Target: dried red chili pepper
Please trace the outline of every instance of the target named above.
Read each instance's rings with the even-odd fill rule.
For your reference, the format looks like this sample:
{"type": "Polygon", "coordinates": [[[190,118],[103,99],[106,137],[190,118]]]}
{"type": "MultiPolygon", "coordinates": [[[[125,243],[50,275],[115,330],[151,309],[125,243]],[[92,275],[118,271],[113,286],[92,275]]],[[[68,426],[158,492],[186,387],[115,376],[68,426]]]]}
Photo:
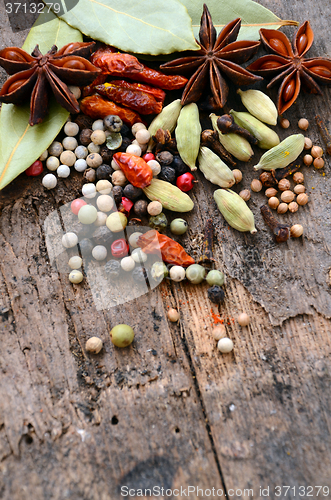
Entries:
{"type": "Polygon", "coordinates": [[[157,70],[152,69],[144,65],[143,66],[143,71],[135,74],[128,74],[124,71],[121,76],[133,79],[140,82],[144,82],[155,86],[165,90],[172,90],[179,89],[185,86],[188,80],[188,79],[182,76],[178,75],[167,75],[157,70]]]}
{"type": "Polygon", "coordinates": [[[134,204],[131,200],[125,197],[122,197],[121,202],[118,208],[118,211],[122,211],[126,213],[127,214],[129,214],[134,204]],[[122,207],[122,210],[121,209],[122,207]]]}
{"type": "Polygon", "coordinates": [[[132,55],[124,53],[120,53],[112,47],[108,46],[103,46],[91,55],[91,62],[105,73],[115,76],[123,77],[123,74],[136,74],[143,71],[144,65],[140,63],[136,57],[132,55]]]}
{"type": "Polygon", "coordinates": [[[106,83],[101,85],[97,85],[95,89],[99,94],[106,97],[115,102],[126,106],[142,114],[159,114],[162,109],[162,103],[155,100],[153,96],[139,90],[132,90],[122,87],[116,83],[106,83]]]}
{"type": "Polygon", "coordinates": [[[109,115],[116,115],[120,117],[123,121],[125,123],[131,126],[135,123],[142,122],[141,117],[135,112],[127,108],[121,107],[113,102],[103,98],[103,97],[96,95],[88,96],[81,100],[80,104],[80,108],[83,113],[95,119],[104,118],[109,115]]]}
{"type": "Polygon", "coordinates": [[[153,172],[149,165],[140,157],[130,153],[126,153],[118,152],[113,155],[113,159],[115,162],[121,169],[124,173],[128,181],[134,186],[142,189],[150,185],[153,177],[153,172]]]}
{"type": "Polygon", "coordinates": [[[91,95],[95,93],[95,91],[94,89],[96,85],[100,85],[106,82],[107,76],[107,75],[102,73],[89,85],[85,86],[82,90],[82,97],[85,97],[91,95]]]}
{"type": "Polygon", "coordinates": [[[138,242],[137,242],[139,246],[145,253],[150,254],[161,252],[162,260],[167,263],[186,267],[195,263],[194,259],[187,254],[182,246],[178,243],[165,235],[161,234],[155,230],[151,230],[139,237],[138,242]]]}
{"type": "Polygon", "coordinates": [[[140,83],[135,82],[131,82],[124,80],[111,80],[107,83],[117,85],[124,88],[132,90],[137,90],[153,95],[153,96],[157,102],[158,101],[163,103],[166,95],[164,91],[162,89],[158,88],[148,85],[140,83]]]}

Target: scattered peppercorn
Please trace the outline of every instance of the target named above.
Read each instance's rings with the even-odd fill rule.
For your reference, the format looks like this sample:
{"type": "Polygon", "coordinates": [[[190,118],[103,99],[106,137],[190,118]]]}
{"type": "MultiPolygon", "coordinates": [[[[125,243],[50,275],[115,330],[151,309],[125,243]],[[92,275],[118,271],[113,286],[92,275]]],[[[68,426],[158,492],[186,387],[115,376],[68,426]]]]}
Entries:
{"type": "Polygon", "coordinates": [[[173,184],[176,180],[176,172],[174,168],[167,166],[163,166],[165,167],[162,167],[160,172],[158,176],[159,179],[170,183],[173,184]]]}
{"type": "Polygon", "coordinates": [[[117,347],[123,348],[128,346],[133,342],[134,338],[134,333],[133,329],[129,325],[123,324],[118,324],[111,330],[110,335],[112,343],[117,347]]]}
{"type": "Polygon", "coordinates": [[[184,219],[178,218],[172,221],[170,225],[170,230],[173,234],[178,235],[184,235],[188,228],[188,224],[187,223],[184,219]]]}
{"type": "Polygon", "coordinates": [[[213,286],[207,290],[208,297],[213,303],[218,304],[224,301],[225,295],[225,294],[221,287],[217,285],[215,285],[213,286]]]}
{"type": "Polygon", "coordinates": [[[226,337],[219,339],[217,346],[218,350],[222,353],[228,353],[232,351],[234,347],[232,340],[226,337]]]}
{"type": "Polygon", "coordinates": [[[285,129],[289,128],[290,124],[289,120],[284,118],[281,118],[280,121],[280,126],[285,129]]]}
{"type": "Polygon", "coordinates": [[[135,202],[133,209],[135,214],[139,217],[143,216],[147,214],[147,210],[148,202],[145,200],[137,200],[139,201],[135,202]]]}
{"type": "Polygon", "coordinates": [[[123,195],[127,198],[134,202],[135,201],[141,196],[142,196],[143,192],[141,188],[138,188],[132,185],[133,184],[128,184],[124,187],[123,191],[123,195]]]}
{"type": "Polygon", "coordinates": [[[83,146],[87,146],[90,144],[91,140],[91,136],[93,132],[93,130],[91,129],[83,129],[80,134],[79,136],[79,140],[80,142],[83,146]]]}
{"type": "Polygon", "coordinates": [[[163,168],[163,166],[168,166],[173,163],[174,157],[169,151],[161,151],[156,155],[156,159],[160,164],[163,168]]]}
{"type": "Polygon", "coordinates": [[[145,269],[142,267],[137,267],[133,270],[132,275],[133,279],[138,282],[145,282],[147,278],[147,275],[145,269]]]}
{"type": "Polygon", "coordinates": [[[248,314],[244,312],[237,317],[237,320],[240,326],[248,326],[250,322],[250,318],[248,314]]]}
{"type": "Polygon", "coordinates": [[[212,331],[212,335],[215,340],[218,341],[222,338],[226,336],[226,329],[224,325],[225,324],[218,324],[212,331]]]}
{"type": "Polygon", "coordinates": [[[167,311],[167,316],[169,320],[169,321],[173,322],[177,322],[179,320],[180,316],[179,312],[176,309],[172,308],[167,311]]]}
{"type": "Polygon", "coordinates": [[[173,162],[171,163],[171,167],[175,169],[177,177],[189,171],[189,167],[185,164],[179,155],[174,155],[173,158],[173,162]]]}
{"type": "Polygon", "coordinates": [[[123,188],[120,186],[114,186],[112,192],[112,194],[114,198],[116,204],[119,205],[121,202],[124,192],[123,188]]]}

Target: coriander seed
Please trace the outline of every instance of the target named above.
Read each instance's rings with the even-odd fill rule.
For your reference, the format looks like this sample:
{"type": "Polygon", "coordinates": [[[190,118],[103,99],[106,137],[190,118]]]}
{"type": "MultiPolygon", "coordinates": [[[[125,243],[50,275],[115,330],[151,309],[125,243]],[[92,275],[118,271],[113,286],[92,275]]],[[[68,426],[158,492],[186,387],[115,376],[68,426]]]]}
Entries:
{"type": "Polygon", "coordinates": [[[309,126],[309,121],[307,119],[303,118],[301,118],[298,122],[298,127],[302,130],[307,130],[309,126]]]}
{"type": "Polygon", "coordinates": [[[289,128],[290,124],[289,120],[284,118],[281,118],[280,121],[280,126],[284,129],[285,129],[289,128]]]}
{"type": "Polygon", "coordinates": [[[288,204],[288,210],[292,213],[298,212],[297,211],[299,207],[298,203],[294,201],[293,201],[288,204]]]}
{"type": "Polygon", "coordinates": [[[281,191],[286,191],[290,189],[291,185],[289,180],[285,178],[283,179],[281,179],[278,184],[278,189],[281,191]]]}
{"type": "Polygon", "coordinates": [[[288,190],[286,190],[282,192],[281,197],[281,201],[286,202],[284,203],[289,203],[293,201],[295,197],[295,195],[292,191],[288,190]]]}
{"type": "Polygon", "coordinates": [[[237,184],[241,182],[243,176],[241,170],[237,169],[236,169],[232,170],[232,171],[235,181],[236,185],[237,184]]]}
{"type": "Polygon", "coordinates": [[[300,184],[299,184],[295,186],[293,190],[296,195],[297,193],[297,195],[305,192],[305,188],[306,189],[304,185],[300,184]]]}
{"type": "Polygon", "coordinates": [[[311,155],[315,158],[321,158],[323,155],[323,150],[320,146],[316,146],[316,145],[312,147],[311,151],[311,155]]]}
{"type": "Polygon", "coordinates": [[[293,175],[293,180],[295,183],[296,184],[302,184],[304,181],[304,175],[300,172],[295,172],[293,175]]]}
{"type": "Polygon", "coordinates": [[[288,211],[289,205],[286,203],[280,203],[278,207],[277,208],[277,213],[282,214],[286,213],[288,211]]]}
{"type": "Polygon", "coordinates": [[[325,163],[323,159],[318,157],[319,158],[315,158],[313,162],[313,165],[315,169],[321,169],[323,168],[325,163]]]}
{"type": "Polygon", "coordinates": [[[272,196],[274,197],[270,197],[268,201],[268,204],[270,208],[276,210],[280,203],[278,199],[279,198],[272,196]]]}
{"type": "Polygon", "coordinates": [[[217,348],[221,353],[228,353],[232,351],[234,347],[232,340],[226,337],[222,338],[218,341],[217,348]]]}
{"type": "Polygon", "coordinates": [[[313,157],[310,155],[308,154],[303,157],[303,161],[306,166],[310,166],[313,162],[313,157]]]}
{"type": "Polygon", "coordinates": [[[216,326],[215,326],[212,331],[212,335],[215,340],[218,341],[222,338],[226,337],[226,329],[224,325],[225,324],[220,324],[216,326]]]}
{"type": "Polygon", "coordinates": [[[304,149],[311,149],[313,144],[311,139],[307,137],[305,137],[304,142],[304,149]]]}
{"type": "Polygon", "coordinates": [[[250,317],[247,313],[243,312],[237,318],[237,320],[240,326],[244,327],[249,325],[250,321],[250,317]]]}
{"type": "Polygon", "coordinates": [[[252,191],[255,192],[259,192],[261,191],[263,186],[260,180],[256,179],[253,179],[250,186],[252,191]]]}
{"type": "Polygon", "coordinates": [[[298,204],[302,206],[307,204],[309,200],[309,198],[307,194],[306,193],[302,193],[298,195],[296,200],[298,204]]]}
{"type": "Polygon", "coordinates": [[[271,187],[271,188],[266,189],[265,194],[268,198],[274,197],[276,196],[278,191],[277,190],[277,189],[271,187]]]}
{"type": "Polygon", "coordinates": [[[97,354],[102,350],[103,344],[102,340],[100,338],[96,337],[92,337],[88,339],[85,345],[85,347],[86,351],[90,353],[97,354]]]}
{"type": "Polygon", "coordinates": [[[239,195],[244,201],[248,201],[250,199],[251,195],[250,190],[246,189],[241,191],[240,191],[239,195]]]}
{"type": "Polygon", "coordinates": [[[169,321],[173,322],[177,322],[179,320],[180,316],[179,312],[176,309],[172,308],[167,311],[167,316],[169,320],[169,321]]]}
{"type": "Polygon", "coordinates": [[[302,236],[303,232],[303,226],[299,224],[294,224],[290,229],[291,238],[292,237],[298,238],[298,237],[302,236]]]}

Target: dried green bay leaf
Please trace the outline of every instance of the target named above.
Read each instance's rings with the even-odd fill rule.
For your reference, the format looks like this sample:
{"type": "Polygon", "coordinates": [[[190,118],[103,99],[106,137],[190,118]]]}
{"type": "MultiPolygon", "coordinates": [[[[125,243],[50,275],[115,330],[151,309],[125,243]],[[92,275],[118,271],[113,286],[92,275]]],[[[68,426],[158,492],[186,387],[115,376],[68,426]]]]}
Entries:
{"type": "Polygon", "coordinates": [[[194,39],[191,20],[186,8],[177,0],[156,0],[152,2],[137,0],[88,0],[80,0],[76,6],[60,17],[71,26],[78,29],[87,36],[114,46],[119,49],[128,52],[156,55],[172,53],[176,51],[195,50],[200,49],[194,39]]]}
{"type": "MultiPolygon", "coordinates": [[[[51,98],[49,113],[43,123],[31,127],[28,122],[30,113],[29,104],[18,106],[11,104],[5,104],[1,105],[0,122],[0,189],[2,189],[32,164],[51,143],[61,130],[68,117],[69,113],[51,98]]],[[[47,52],[55,43],[59,48],[68,43],[82,41],[82,35],[79,31],[68,26],[65,22],[58,18],[52,12],[41,14],[32,28],[23,46],[24,50],[31,52],[37,43],[43,53],[47,52]]]]}
{"type": "MultiPolygon", "coordinates": [[[[216,29],[218,33],[226,24],[238,17],[242,19],[241,27],[238,38],[238,40],[259,40],[259,29],[263,28],[272,29],[277,29],[284,25],[298,25],[299,23],[295,21],[283,21],[272,12],[261,5],[251,0],[208,0],[208,8],[210,12],[216,29]]],[[[197,0],[180,0],[187,8],[192,20],[194,35],[198,40],[200,21],[203,9],[203,1],[197,0]]]]}

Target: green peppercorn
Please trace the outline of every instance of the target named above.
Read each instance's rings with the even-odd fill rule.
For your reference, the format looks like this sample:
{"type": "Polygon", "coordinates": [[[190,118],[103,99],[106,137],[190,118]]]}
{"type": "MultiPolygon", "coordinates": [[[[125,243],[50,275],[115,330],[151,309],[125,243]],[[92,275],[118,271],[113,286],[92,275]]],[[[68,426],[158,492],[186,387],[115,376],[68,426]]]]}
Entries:
{"type": "Polygon", "coordinates": [[[191,264],[186,270],[186,278],[193,284],[197,284],[201,283],[204,279],[205,277],[206,271],[204,267],[198,264],[191,264]]]}
{"type": "Polygon", "coordinates": [[[207,274],[206,279],[207,283],[211,286],[215,285],[222,286],[224,283],[224,274],[221,272],[217,270],[212,270],[207,274]]]}
{"type": "Polygon", "coordinates": [[[149,226],[156,230],[161,231],[167,227],[168,223],[168,221],[166,216],[163,212],[158,215],[150,217],[149,222],[149,226]]]}
{"type": "Polygon", "coordinates": [[[156,262],[152,265],[151,270],[150,272],[153,280],[159,283],[166,277],[167,277],[169,273],[168,269],[162,260],[161,262],[156,262]]]}
{"type": "Polygon", "coordinates": [[[170,225],[170,230],[173,234],[177,235],[181,235],[185,233],[186,232],[188,228],[188,224],[187,223],[184,219],[178,218],[172,221],[170,225]]]}
{"type": "Polygon", "coordinates": [[[133,329],[129,325],[123,324],[118,324],[111,330],[110,334],[112,343],[116,346],[121,348],[129,346],[132,342],[134,338],[134,333],[133,329]]]}
{"type": "Polygon", "coordinates": [[[120,132],[122,127],[123,123],[120,117],[116,115],[109,115],[104,118],[104,124],[106,128],[112,132],[120,132]]]}

